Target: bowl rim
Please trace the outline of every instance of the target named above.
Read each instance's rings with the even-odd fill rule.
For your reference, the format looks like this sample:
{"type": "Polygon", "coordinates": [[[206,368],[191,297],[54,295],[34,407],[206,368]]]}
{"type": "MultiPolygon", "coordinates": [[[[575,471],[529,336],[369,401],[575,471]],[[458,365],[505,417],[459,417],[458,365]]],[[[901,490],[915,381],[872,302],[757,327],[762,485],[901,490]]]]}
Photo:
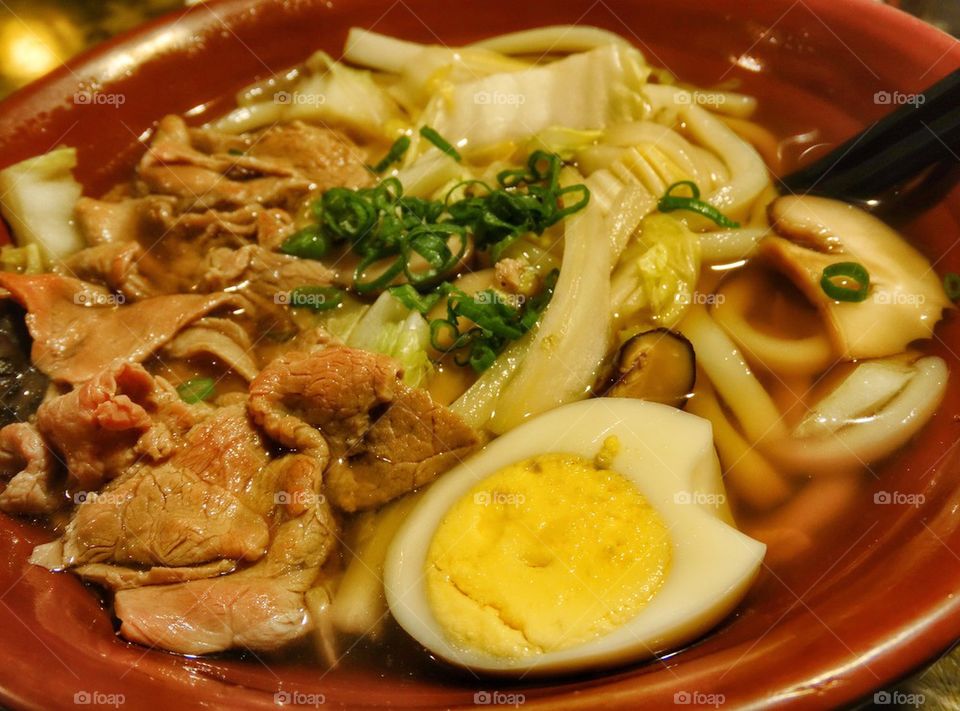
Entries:
{"type": "MultiPolygon", "coordinates": [[[[0,115],[16,121],[35,115],[31,105],[47,96],[51,99],[72,94],[86,80],[98,77],[110,58],[118,53],[138,46],[184,20],[194,19],[200,28],[266,3],[278,3],[282,0],[207,0],[159,16],[83,51],[55,69],[12,93],[0,102],[0,115]],[[203,14],[213,14],[217,20],[202,20],[203,14]]],[[[912,675],[938,658],[960,638],[960,595],[950,600],[921,609],[911,618],[914,623],[886,629],[882,637],[887,643],[874,645],[865,653],[888,662],[882,681],[886,687],[912,675]]],[[[918,45],[924,45],[923,54],[938,53],[937,66],[960,42],[942,30],[890,5],[869,0],[773,0],[787,11],[799,3],[819,17],[827,18],[858,14],[857,26],[871,31],[905,51],[903,38],[908,36],[918,45]]],[[[565,708],[592,709],[602,704],[616,707],[629,701],[629,690],[619,683],[591,685],[589,694],[579,695],[568,693],[527,699],[526,705],[533,707],[560,705],[565,708]]],[[[839,705],[853,703],[871,693],[846,685],[826,684],[817,690],[816,704],[839,705]]],[[[0,700],[16,706],[26,701],[0,681],[0,700]]],[[[767,703],[779,705],[804,704],[809,698],[774,695],[766,698],[767,703]]],[[[0,158],[0,168],[22,159],[16,156],[8,160],[6,151],[0,158]]],[[[758,696],[749,707],[764,705],[758,696]]]]}

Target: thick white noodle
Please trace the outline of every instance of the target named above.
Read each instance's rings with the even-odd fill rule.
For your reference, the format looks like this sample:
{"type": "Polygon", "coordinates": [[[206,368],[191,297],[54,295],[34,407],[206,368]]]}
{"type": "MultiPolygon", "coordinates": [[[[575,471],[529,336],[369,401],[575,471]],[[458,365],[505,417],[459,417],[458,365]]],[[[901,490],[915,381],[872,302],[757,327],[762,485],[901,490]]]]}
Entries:
{"type": "Polygon", "coordinates": [[[411,60],[424,50],[426,46],[418,43],[403,40],[355,27],[350,29],[345,45],[343,58],[360,66],[395,74],[400,73],[411,60]]]}
{"type": "Polygon", "coordinates": [[[793,435],[798,438],[828,436],[846,426],[870,416],[879,411],[897,394],[903,389],[916,374],[916,370],[899,359],[884,359],[873,361],[869,360],[859,363],[843,382],[818,402],[793,430],[793,435]]]}
{"type": "Polygon", "coordinates": [[[730,180],[703,198],[726,214],[736,217],[746,214],[748,208],[769,182],[767,168],[758,152],[720,120],[704,109],[692,103],[677,104],[678,88],[665,85],[648,84],[644,90],[655,106],[662,108],[673,108],[686,124],[688,132],[700,144],[719,156],[730,173],[730,180]]]}
{"type": "Polygon", "coordinates": [[[810,336],[792,339],[784,338],[758,330],[749,320],[746,315],[755,296],[745,281],[735,281],[719,290],[712,311],[713,318],[733,339],[743,350],[752,361],[775,373],[793,375],[812,375],[822,372],[837,359],[826,333],[822,330],[810,336]]]}
{"type": "Polygon", "coordinates": [[[616,146],[629,147],[645,144],[651,144],[661,151],[680,168],[702,189],[712,189],[711,176],[702,161],[697,159],[690,144],[679,134],[671,128],[651,121],[621,124],[614,126],[607,130],[604,136],[604,143],[616,146]]]}
{"type": "Polygon", "coordinates": [[[767,510],[775,507],[789,498],[792,489],[788,482],[758,450],[748,443],[738,431],[720,405],[710,384],[698,383],[697,388],[686,409],[690,413],[708,419],[713,427],[715,445],[724,470],[724,479],[728,489],[732,488],[740,499],[747,502],[755,510],[767,510]]]}
{"type": "Polygon", "coordinates": [[[701,256],[704,262],[715,264],[725,264],[750,258],[756,253],[758,242],[771,231],[767,228],[759,228],[747,227],[713,231],[700,233],[701,256]]]}
{"type": "Polygon", "coordinates": [[[680,326],[680,331],[693,343],[698,364],[708,376],[722,399],[733,413],[747,437],[753,444],[769,438],[782,438],[786,436],[786,429],[780,413],[772,399],[752,371],[746,360],[728,334],[711,318],[703,307],[698,305],[691,308],[680,326]]]}

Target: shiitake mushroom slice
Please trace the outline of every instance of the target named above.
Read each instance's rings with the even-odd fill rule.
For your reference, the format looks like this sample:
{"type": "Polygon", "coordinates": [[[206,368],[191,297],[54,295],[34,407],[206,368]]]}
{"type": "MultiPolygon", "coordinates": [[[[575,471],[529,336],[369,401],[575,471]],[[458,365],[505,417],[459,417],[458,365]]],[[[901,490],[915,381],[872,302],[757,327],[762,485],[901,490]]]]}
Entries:
{"type": "Polygon", "coordinates": [[[609,397],[628,397],[666,404],[679,408],[684,405],[695,384],[696,374],[695,352],[691,343],[681,334],[666,328],[657,328],[639,334],[624,342],[617,354],[614,365],[613,380],[605,394],[609,397]]]}

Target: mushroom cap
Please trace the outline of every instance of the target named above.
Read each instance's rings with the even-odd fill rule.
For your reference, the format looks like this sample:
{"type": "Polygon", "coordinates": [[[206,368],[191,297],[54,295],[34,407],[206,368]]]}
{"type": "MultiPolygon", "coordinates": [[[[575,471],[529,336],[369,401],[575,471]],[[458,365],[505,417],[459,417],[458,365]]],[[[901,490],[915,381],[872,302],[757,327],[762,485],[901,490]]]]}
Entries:
{"type": "Polygon", "coordinates": [[[788,277],[819,310],[827,326],[831,341],[838,354],[847,359],[876,358],[902,352],[913,340],[930,338],[943,310],[951,305],[940,280],[929,261],[894,230],[872,215],[852,205],[831,199],[809,196],[785,196],[775,200],[768,206],[768,216],[775,234],[766,237],[759,243],[759,253],[775,268],[788,277]],[[861,263],[869,273],[870,285],[866,300],[857,302],[839,302],[827,295],[821,285],[824,268],[832,264],[851,261],[861,263]]]}

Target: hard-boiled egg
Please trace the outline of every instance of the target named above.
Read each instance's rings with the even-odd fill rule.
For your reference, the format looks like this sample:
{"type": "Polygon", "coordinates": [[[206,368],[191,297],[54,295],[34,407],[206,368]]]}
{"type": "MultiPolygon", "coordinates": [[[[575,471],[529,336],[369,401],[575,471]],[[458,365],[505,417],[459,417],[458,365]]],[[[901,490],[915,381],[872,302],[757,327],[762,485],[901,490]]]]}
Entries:
{"type": "Polygon", "coordinates": [[[387,556],[383,579],[390,610],[401,626],[434,654],[454,664],[494,673],[550,673],[614,665],[664,652],[699,637],[730,613],[747,591],[762,562],[765,546],[733,528],[708,421],[667,406],[637,400],[598,398],[560,407],[517,427],[444,476],[429,489],[395,537],[387,556]]]}

